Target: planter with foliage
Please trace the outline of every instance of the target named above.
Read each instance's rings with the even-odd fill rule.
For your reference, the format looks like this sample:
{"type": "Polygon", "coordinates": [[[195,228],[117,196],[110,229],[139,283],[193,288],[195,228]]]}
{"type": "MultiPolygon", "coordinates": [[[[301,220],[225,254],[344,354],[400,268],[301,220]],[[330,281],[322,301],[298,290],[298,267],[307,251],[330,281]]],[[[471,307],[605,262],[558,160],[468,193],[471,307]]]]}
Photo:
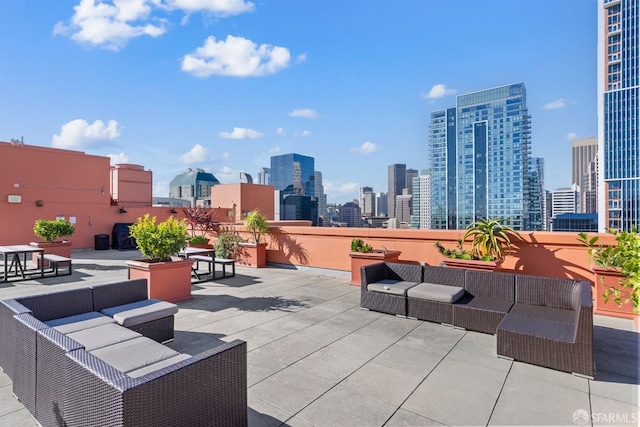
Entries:
{"type": "Polygon", "coordinates": [[[266,266],[266,250],[267,244],[261,240],[262,235],[269,232],[269,225],[266,217],[255,209],[246,214],[244,225],[246,230],[251,232],[252,238],[251,242],[241,243],[238,244],[238,249],[237,260],[239,264],[256,268],[261,268],[266,266]]]}
{"type": "Polygon", "coordinates": [[[187,239],[187,243],[189,247],[196,248],[209,249],[213,249],[213,245],[209,243],[209,239],[203,236],[195,236],[187,239]]]}
{"type": "MultiPolygon", "coordinates": [[[[34,225],[34,234],[45,241],[39,242],[31,242],[30,245],[36,247],[44,249],[44,254],[52,254],[70,258],[71,256],[71,242],[67,240],[63,240],[62,237],[74,235],[75,230],[75,226],[67,220],[62,219],[56,220],[49,220],[37,219],[34,225]]],[[[39,266],[38,254],[33,253],[32,261],[39,266]]]]}
{"type": "Polygon", "coordinates": [[[390,251],[385,249],[379,250],[364,242],[362,239],[354,238],[351,242],[351,250],[349,254],[351,261],[351,277],[350,284],[356,286],[361,286],[361,267],[372,264],[382,262],[398,262],[401,251],[390,251]]]}
{"type": "Polygon", "coordinates": [[[191,275],[193,260],[180,258],[176,255],[186,247],[185,235],[186,231],[186,224],[182,221],[171,217],[162,223],[156,224],[156,217],[151,217],[147,214],[143,217],[138,218],[137,222],[130,227],[130,235],[135,238],[139,249],[146,259],[127,261],[130,279],[145,278],[147,282],[149,298],[154,298],[174,302],[186,300],[191,298],[191,275]]]}
{"type": "Polygon", "coordinates": [[[609,246],[598,245],[599,237],[595,236],[590,239],[586,233],[579,233],[578,241],[587,246],[595,278],[594,282],[595,290],[595,313],[625,318],[633,319],[638,327],[638,312],[640,305],[640,235],[635,227],[630,231],[610,231],[615,237],[616,244],[609,246]]]}
{"type": "Polygon", "coordinates": [[[488,219],[483,219],[473,223],[467,228],[463,238],[457,240],[457,249],[446,249],[438,242],[435,243],[436,248],[444,257],[443,262],[446,267],[489,271],[493,271],[501,265],[505,256],[512,247],[511,239],[513,236],[520,237],[518,232],[508,226],[501,224],[498,220],[488,219]],[[463,243],[468,237],[472,237],[471,250],[467,250],[463,249],[463,243]]]}

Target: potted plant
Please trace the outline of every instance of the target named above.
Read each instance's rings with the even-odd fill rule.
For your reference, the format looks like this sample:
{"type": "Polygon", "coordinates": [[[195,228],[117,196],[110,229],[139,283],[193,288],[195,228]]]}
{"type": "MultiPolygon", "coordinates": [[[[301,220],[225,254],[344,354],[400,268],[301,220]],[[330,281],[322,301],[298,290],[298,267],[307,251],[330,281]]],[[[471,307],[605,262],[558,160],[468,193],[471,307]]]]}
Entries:
{"type": "Polygon", "coordinates": [[[214,244],[215,258],[231,259],[235,259],[237,251],[238,244],[245,241],[244,239],[235,233],[229,231],[220,232],[214,244]]]}
{"type": "Polygon", "coordinates": [[[381,249],[374,249],[370,244],[366,243],[360,238],[354,238],[351,242],[350,252],[349,255],[351,259],[351,279],[350,284],[356,286],[360,286],[361,282],[361,267],[380,262],[397,262],[401,253],[400,251],[390,251],[385,248],[381,249]]]}
{"type": "Polygon", "coordinates": [[[512,228],[502,224],[498,220],[492,219],[482,219],[473,223],[467,228],[463,237],[457,241],[457,249],[446,249],[438,242],[435,243],[436,248],[444,257],[443,264],[448,267],[492,271],[501,265],[505,256],[512,247],[511,240],[513,236],[520,237],[519,233],[512,228]],[[471,246],[471,250],[467,250],[463,249],[463,242],[468,238],[472,238],[471,246]]]}
{"type": "Polygon", "coordinates": [[[640,305],[640,234],[635,227],[630,231],[609,231],[615,238],[615,244],[606,246],[599,244],[599,235],[589,238],[587,233],[579,233],[578,240],[587,247],[595,276],[595,313],[619,317],[633,319],[638,327],[638,312],[640,305]],[[612,296],[615,304],[608,303],[612,296]]]}
{"type": "Polygon", "coordinates": [[[239,243],[238,262],[241,264],[257,268],[266,267],[266,243],[261,241],[262,235],[269,232],[269,225],[265,216],[259,210],[255,209],[245,215],[244,223],[245,229],[251,233],[252,238],[251,242],[239,243]]]}
{"type": "Polygon", "coordinates": [[[190,237],[187,239],[187,243],[189,247],[211,249],[213,248],[213,245],[209,244],[209,239],[204,236],[200,235],[196,236],[190,237]]]}
{"type": "Polygon", "coordinates": [[[155,298],[173,302],[191,299],[191,268],[194,260],[178,258],[177,254],[186,247],[185,235],[187,227],[184,221],[169,217],[166,221],[156,224],[156,217],[151,217],[147,214],[137,219],[136,223],[130,226],[130,236],[135,238],[138,248],[147,259],[127,261],[130,279],[145,278],[147,282],[149,298],[155,298]]]}
{"type": "MultiPolygon", "coordinates": [[[[34,225],[34,234],[44,240],[43,242],[31,242],[29,246],[43,248],[45,254],[53,254],[69,258],[71,257],[71,242],[67,240],[61,240],[62,237],[74,235],[75,227],[70,221],[63,219],[51,220],[37,219],[34,225]]],[[[33,262],[39,266],[38,254],[33,253],[33,262]]]]}

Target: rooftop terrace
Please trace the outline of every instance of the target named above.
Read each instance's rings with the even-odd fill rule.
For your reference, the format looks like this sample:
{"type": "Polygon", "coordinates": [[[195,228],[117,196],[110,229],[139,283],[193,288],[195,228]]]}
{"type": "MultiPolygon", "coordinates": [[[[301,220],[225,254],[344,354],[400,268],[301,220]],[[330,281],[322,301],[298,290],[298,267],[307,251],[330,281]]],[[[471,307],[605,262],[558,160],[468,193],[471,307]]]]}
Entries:
{"type": "MultiPolygon", "coordinates": [[[[193,354],[237,338],[248,342],[248,406],[250,426],[414,426],[441,425],[638,425],[639,342],[632,321],[600,316],[594,316],[596,376],[591,380],[556,371],[497,358],[495,336],[461,330],[437,324],[361,310],[359,288],[348,285],[348,274],[318,269],[249,268],[237,267],[237,276],[193,285],[193,300],[180,303],[175,325],[175,340],[167,345],[178,351],[193,354]]],[[[73,251],[74,275],[37,280],[0,284],[0,299],[75,288],[127,279],[125,260],[140,258],[138,251],[86,251],[73,251]]],[[[12,395],[12,386],[8,377],[0,372],[0,426],[37,426],[30,414],[12,395]]]]}

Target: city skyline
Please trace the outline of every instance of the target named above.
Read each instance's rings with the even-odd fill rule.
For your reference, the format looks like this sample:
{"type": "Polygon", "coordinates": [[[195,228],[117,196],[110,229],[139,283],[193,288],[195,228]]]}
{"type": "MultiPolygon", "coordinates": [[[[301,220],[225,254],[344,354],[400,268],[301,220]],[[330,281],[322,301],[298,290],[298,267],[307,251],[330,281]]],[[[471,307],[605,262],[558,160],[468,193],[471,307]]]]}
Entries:
{"type": "Polygon", "coordinates": [[[431,112],[456,104],[456,96],[522,81],[526,85],[532,124],[532,156],[545,158],[545,181],[547,190],[570,186],[571,140],[597,135],[596,108],[597,2],[592,0],[456,2],[455,8],[450,3],[413,0],[401,3],[372,1],[364,11],[356,2],[226,2],[228,9],[216,9],[216,3],[167,0],[116,2],[78,1],[60,4],[45,2],[35,8],[16,0],[0,4],[0,15],[10,17],[0,29],[0,54],[11,67],[3,68],[0,89],[7,101],[0,108],[0,140],[24,137],[25,144],[74,149],[97,155],[110,155],[115,162],[140,164],[153,171],[155,196],[167,196],[170,180],[190,167],[213,173],[222,183],[239,182],[239,171],[256,176],[273,155],[296,152],[316,158],[316,169],[322,172],[328,203],[343,203],[358,198],[359,187],[370,186],[376,192],[387,191],[386,168],[395,162],[417,170],[427,169],[429,119],[431,112]]]}

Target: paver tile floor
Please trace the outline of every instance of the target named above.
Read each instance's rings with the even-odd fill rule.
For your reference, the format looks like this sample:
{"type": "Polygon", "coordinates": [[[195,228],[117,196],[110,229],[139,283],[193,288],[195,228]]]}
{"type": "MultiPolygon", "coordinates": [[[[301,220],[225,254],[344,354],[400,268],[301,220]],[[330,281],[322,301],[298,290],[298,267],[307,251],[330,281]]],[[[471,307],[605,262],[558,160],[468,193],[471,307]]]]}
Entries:
{"type": "MultiPolygon", "coordinates": [[[[631,321],[594,316],[596,378],[591,380],[552,370],[497,358],[495,336],[359,309],[360,289],[348,284],[349,276],[341,272],[307,269],[300,270],[272,267],[257,269],[237,267],[236,276],[192,285],[193,299],[180,303],[175,323],[175,340],[167,345],[180,352],[195,354],[226,341],[241,339],[248,343],[248,413],[250,426],[426,426],[449,425],[638,425],[638,334],[631,321]]],[[[140,258],[138,251],[73,251],[74,275],[5,284],[0,284],[0,299],[125,280],[127,276],[125,260],[140,258]]],[[[36,422],[13,395],[11,380],[0,372],[0,426],[37,426],[36,422]]]]}

